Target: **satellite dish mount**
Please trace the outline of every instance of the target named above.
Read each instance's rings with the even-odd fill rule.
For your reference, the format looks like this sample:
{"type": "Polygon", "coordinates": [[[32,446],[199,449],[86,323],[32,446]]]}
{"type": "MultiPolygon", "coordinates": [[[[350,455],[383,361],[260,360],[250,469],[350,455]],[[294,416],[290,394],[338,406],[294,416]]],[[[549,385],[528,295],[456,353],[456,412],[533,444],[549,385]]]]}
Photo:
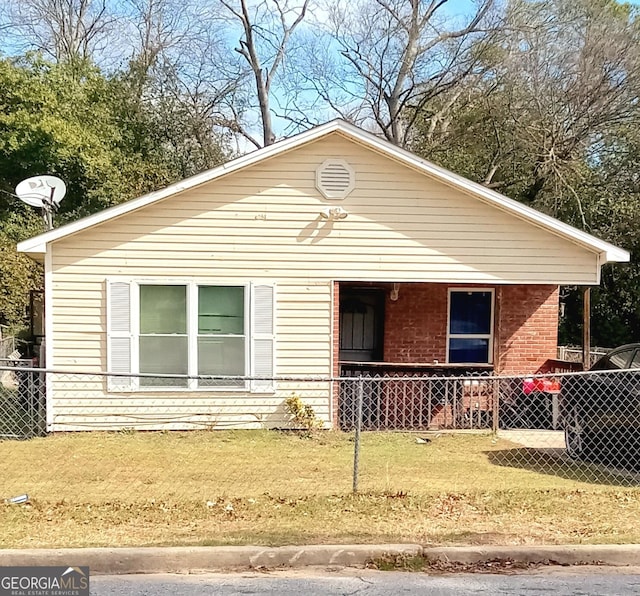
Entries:
{"type": "Polygon", "coordinates": [[[62,180],[54,176],[45,175],[28,178],[19,183],[16,187],[15,192],[19,199],[30,206],[41,208],[44,222],[47,230],[53,229],[53,216],[66,193],[66,185],[62,180]]]}

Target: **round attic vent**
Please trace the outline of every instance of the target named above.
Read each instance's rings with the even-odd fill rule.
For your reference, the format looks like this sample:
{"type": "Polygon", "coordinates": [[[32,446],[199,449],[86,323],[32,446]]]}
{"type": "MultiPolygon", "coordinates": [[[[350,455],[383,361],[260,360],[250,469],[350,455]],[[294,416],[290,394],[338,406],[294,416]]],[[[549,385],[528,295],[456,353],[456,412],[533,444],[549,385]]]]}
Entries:
{"type": "Polygon", "coordinates": [[[349,164],[345,161],[341,159],[330,159],[321,164],[316,171],[316,186],[326,199],[343,199],[352,191],[355,185],[355,173],[349,164]]]}

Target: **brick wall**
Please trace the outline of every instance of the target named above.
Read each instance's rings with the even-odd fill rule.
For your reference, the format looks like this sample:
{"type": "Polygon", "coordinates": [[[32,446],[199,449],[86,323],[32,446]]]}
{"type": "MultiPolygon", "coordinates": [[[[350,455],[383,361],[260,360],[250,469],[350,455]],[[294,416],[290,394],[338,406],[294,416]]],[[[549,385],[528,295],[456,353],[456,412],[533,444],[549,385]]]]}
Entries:
{"type": "Polygon", "coordinates": [[[499,314],[496,326],[496,344],[497,350],[496,371],[502,374],[528,374],[536,372],[541,368],[547,359],[556,359],[557,353],[559,295],[558,287],[550,285],[537,285],[533,286],[504,286],[497,289],[496,294],[497,310],[499,314]]]}
{"type": "Polygon", "coordinates": [[[448,288],[445,284],[400,284],[397,301],[391,301],[388,294],[385,303],[384,356],[385,361],[398,363],[413,362],[430,363],[437,359],[440,363],[446,362],[446,339],[448,288]]]}
{"type": "MultiPolygon", "coordinates": [[[[494,364],[496,374],[530,374],[539,370],[546,360],[556,358],[559,296],[558,287],[550,285],[520,285],[516,286],[499,286],[495,288],[494,364]]],[[[392,301],[387,293],[385,306],[384,357],[385,362],[406,363],[413,362],[431,363],[435,360],[441,363],[446,362],[446,341],[448,286],[444,284],[401,284],[397,301],[392,301]]]]}

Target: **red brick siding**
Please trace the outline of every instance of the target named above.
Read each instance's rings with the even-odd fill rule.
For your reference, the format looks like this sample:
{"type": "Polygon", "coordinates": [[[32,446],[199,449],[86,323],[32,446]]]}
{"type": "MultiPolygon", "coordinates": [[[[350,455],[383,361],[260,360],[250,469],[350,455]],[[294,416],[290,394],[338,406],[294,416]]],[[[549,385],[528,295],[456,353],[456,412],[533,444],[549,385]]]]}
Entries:
{"type": "MultiPolygon", "coordinates": [[[[494,349],[494,369],[497,374],[532,374],[540,370],[546,361],[556,358],[559,297],[558,287],[550,285],[495,286],[494,349]]],[[[421,363],[446,362],[446,337],[448,314],[448,291],[450,286],[443,284],[401,283],[397,301],[392,301],[387,293],[385,304],[384,361],[392,363],[421,363]]],[[[339,337],[339,284],[335,283],[335,294],[333,324],[334,374],[338,375],[339,337]]],[[[447,426],[452,416],[450,410],[432,411],[432,426],[447,426]]],[[[333,397],[334,411],[334,425],[337,426],[338,396],[334,391],[333,397]]],[[[482,402],[482,410],[490,409],[489,402],[476,397],[474,401],[482,402]]],[[[485,289],[491,286],[482,285],[476,287],[485,289]]]]}
{"type": "MultiPolygon", "coordinates": [[[[495,372],[502,374],[530,374],[538,371],[545,361],[556,357],[559,294],[557,285],[517,285],[513,286],[496,286],[495,291],[494,356],[495,372]]],[[[384,357],[385,362],[404,363],[431,363],[435,360],[441,363],[446,362],[446,334],[448,311],[448,290],[450,286],[443,284],[428,284],[406,283],[400,285],[398,300],[392,301],[387,293],[385,306],[384,357]]],[[[334,347],[336,362],[334,367],[337,371],[338,337],[339,317],[334,322],[334,347]]],[[[336,307],[338,307],[338,290],[336,286],[336,307]]],[[[486,288],[490,286],[483,285],[477,287],[486,288]]]]}
{"type": "Polygon", "coordinates": [[[442,284],[400,284],[399,292],[397,301],[391,301],[387,294],[385,307],[386,311],[384,335],[384,358],[386,362],[407,363],[415,362],[430,363],[437,360],[443,364],[446,360],[446,337],[448,290],[447,286],[442,284]]]}
{"type": "Polygon", "coordinates": [[[496,371],[502,374],[531,374],[541,369],[547,359],[555,359],[557,355],[559,291],[557,286],[547,285],[523,286],[503,286],[496,290],[500,314],[496,327],[497,341],[496,371]]]}

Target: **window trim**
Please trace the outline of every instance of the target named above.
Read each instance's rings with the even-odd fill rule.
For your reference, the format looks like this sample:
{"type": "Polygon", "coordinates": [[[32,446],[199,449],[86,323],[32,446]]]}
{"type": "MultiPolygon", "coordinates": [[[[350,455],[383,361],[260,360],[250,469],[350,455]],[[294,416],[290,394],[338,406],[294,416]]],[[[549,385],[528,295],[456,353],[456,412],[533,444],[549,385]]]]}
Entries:
{"type": "Polygon", "coordinates": [[[248,381],[244,381],[243,386],[222,386],[218,387],[202,386],[198,385],[198,351],[197,347],[198,335],[198,287],[203,286],[228,287],[243,287],[244,328],[245,332],[242,336],[244,340],[244,376],[249,376],[250,365],[250,355],[249,346],[251,331],[251,319],[249,307],[250,284],[246,282],[231,282],[219,283],[208,280],[182,280],[178,279],[164,280],[155,278],[150,280],[142,279],[130,279],[130,285],[133,294],[132,299],[131,325],[132,339],[132,374],[140,374],[139,341],[140,335],[140,287],[145,285],[174,286],[186,286],[186,297],[187,343],[188,347],[187,362],[187,382],[185,387],[151,386],[141,386],[137,376],[133,383],[135,390],[141,392],[159,390],[166,391],[181,390],[196,391],[201,390],[244,391],[248,390],[248,381]]]}
{"type": "MultiPolygon", "coordinates": [[[[245,281],[241,280],[223,280],[192,278],[124,277],[120,276],[106,277],[107,292],[106,297],[107,325],[106,329],[107,341],[107,367],[111,370],[111,340],[119,335],[113,333],[110,320],[111,316],[111,285],[118,282],[128,284],[130,305],[129,310],[130,366],[130,387],[126,389],[113,387],[107,392],[130,393],[155,393],[216,392],[238,393],[245,392],[273,394],[276,390],[274,382],[267,388],[264,383],[258,386],[248,379],[238,386],[198,386],[198,360],[197,356],[198,324],[198,287],[203,286],[226,287],[244,287],[244,346],[245,368],[244,377],[251,378],[254,365],[253,343],[256,332],[252,303],[253,296],[258,286],[267,286],[271,288],[273,297],[272,311],[271,315],[273,348],[275,349],[276,331],[276,286],[274,282],[266,280],[245,281]],[[187,292],[188,379],[185,387],[153,386],[140,386],[139,377],[135,376],[140,374],[139,342],[140,332],[140,285],[177,285],[186,286],[187,292]]],[[[275,376],[275,351],[272,366],[275,376]]]]}
{"type": "Polygon", "coordinates": [[[475,365],[480,365],[493,364],[494,360],[494,333],[495,311],[495,288],[487,287],[448,287],[447,306],[446,345],[446,364],[475,365]],[[489,329],[489,334],[453,334],[450,332],[451,326],[451,298],[453,293],[491,293],[491,303],[489,329]],[[450,339],[488,339],[488,362],[472,362],[450,363],[450,339]]]}

